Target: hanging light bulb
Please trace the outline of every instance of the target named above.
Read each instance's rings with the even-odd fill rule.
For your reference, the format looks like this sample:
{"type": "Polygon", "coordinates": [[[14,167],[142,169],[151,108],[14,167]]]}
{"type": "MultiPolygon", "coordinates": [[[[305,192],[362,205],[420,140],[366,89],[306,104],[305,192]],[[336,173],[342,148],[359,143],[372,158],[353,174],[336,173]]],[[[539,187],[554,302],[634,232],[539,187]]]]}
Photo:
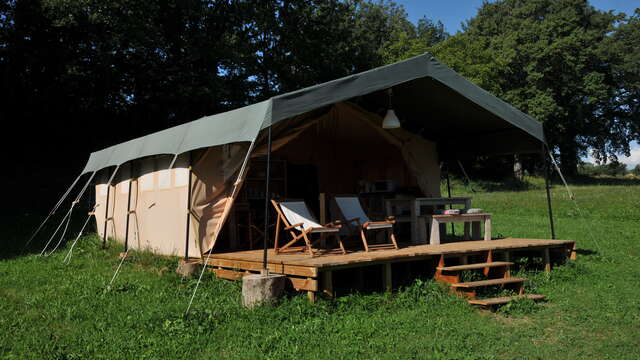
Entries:
{"type": "Polygon", "coordinates": [[[382,127],[382,128],[387,129],[391,129],[400,128],[401,126],[400,122],[392,107],[392,103],[391,101],[392,95],[392,91],[390,88],[388,91],[389,100],[389,104],[387,112],[383,120],[382,127]]]}

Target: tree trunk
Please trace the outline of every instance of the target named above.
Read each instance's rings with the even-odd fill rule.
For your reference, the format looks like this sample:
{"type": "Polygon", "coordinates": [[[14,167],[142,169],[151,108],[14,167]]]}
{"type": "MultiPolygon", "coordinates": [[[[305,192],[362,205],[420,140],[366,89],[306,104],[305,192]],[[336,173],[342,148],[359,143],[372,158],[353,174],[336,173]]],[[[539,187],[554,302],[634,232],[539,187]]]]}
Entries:
{"type": "Polygon", "coordinates": [[[567,137],[562,144],[559,145],[560,153],[560,166],[561,170],[566,177],[571,177],[577,175],[578,156],[577,145],[574,137],[567,137]]]}

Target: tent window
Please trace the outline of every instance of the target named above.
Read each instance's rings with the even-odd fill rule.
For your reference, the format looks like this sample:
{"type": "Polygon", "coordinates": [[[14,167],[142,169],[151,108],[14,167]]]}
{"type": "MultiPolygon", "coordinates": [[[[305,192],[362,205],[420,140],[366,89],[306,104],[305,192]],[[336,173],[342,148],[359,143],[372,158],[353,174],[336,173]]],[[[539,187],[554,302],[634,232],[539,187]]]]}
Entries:
{"type": "Polygon", "coordinates": [[[189,169],[185,168],[176,168],[175,171],[175,182],[174,186],[177,187],[187,186],[188,184],[189,173],[189,169]]]}
{"type": "Polygon", "coordinates": [[[154,181],[154,163],[153,159],[146,159],[142,161],[140,171],[141,169],[139,180],[140,191],[153,191],[155,186],[154,181]]]}
{"type": "Polygon", "coordinates": [[[126,180],[118,184],[118,187],[120,187],[120,193],[123,194],[128,194],[129,192],[129,184],[130,180],[126,180]]]}
{"type": "Polygon", "coordinates": [[[108,188],[106,184],[100,184],[98,185],[97,186],[97,190],[99,195],[102,196],[107,196],[107,188],[108,188]]]}
{"type": "Polygon", "coordinates": [[[167,189],[171,187],[171,171],[168,169],[158,170],[158,188],[161,189],[167,189]]]}

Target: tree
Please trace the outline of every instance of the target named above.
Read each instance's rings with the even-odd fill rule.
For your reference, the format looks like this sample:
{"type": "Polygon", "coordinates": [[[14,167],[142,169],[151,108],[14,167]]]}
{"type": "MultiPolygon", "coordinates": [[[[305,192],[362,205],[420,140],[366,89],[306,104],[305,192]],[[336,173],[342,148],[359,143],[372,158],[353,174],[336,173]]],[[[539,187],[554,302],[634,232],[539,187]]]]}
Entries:
{"type": "Polygon", "coordinates": [[[623,15],[596,10],[585,0],[500,0],[492,3],[485,2],[474,17],[464,27],[464,32],[451,37],[432,49],[436,57],[481,86],[544,123],[547,140],[555,151],[559,151],[561,166],[568,176],[576,173],[579,156],[593,148],[596,158],[614,160],[616,153],[629,152],[629,141],[638,138],[637,111],[631,110],[637,107],[637,93],[629,98],[625,92],[635,89],[635,85],[628,83],[628,74],[637,71],[637,42],[636,17],[629,19],[623,15]],[[632,54],[625,58],[623,48],[632,54]]]}

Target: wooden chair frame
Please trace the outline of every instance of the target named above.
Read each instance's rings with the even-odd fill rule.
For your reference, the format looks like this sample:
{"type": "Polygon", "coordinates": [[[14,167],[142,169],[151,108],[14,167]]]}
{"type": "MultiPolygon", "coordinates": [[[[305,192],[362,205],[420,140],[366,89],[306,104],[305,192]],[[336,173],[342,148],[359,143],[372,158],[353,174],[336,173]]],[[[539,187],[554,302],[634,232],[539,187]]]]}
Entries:
{"type": "MultiPolygon", "coordinates": [[[[364,248],[366,252],[369,252],[372,246],[368,244],[366,233],[368,231],[372,232],[381,230],[386,231],[391,243],[386,246],[391,245],[397,250],[399,248],[397,241],[393,232],[393,226],[386,228],[374,229],[369,229],[369,225],[394,225],[396,221],[394,216],[387,216],[386,220],[378,221],[368,221],[360,225],[360,219],[359,217],[348,219],[345,218],[344,221],[347,225],[347,227],[351,227],[349,224],[353,223],[358,230],[364,248]]],[[[359,198],[354,195],[340,195],[334,197],[334,201],[338,197],[350,197],[359,198]]],[[[339,212],[342,213],[342,211],[338,205],[339,212]]],[[[357,235],[355,234],[351,234],[350,237],[357,235]]],[[[362,207],[362,204],[359,205],[362,207]]]]}
{"type": "Polygon", "coordinates": [[[306,250],[311,257],[315,256],[314,247],[318,242],[325,243],[327,235],[334,237],[338,243],[343,254],[347,254],[342,240],[339,235],[339,231],[330,233],[320,232],[320,238],[312,242],[309,237],[315,231],[326,229],[340,229],[342,226],[340,221],[330,222],[321,227],[317,227],[300,230],[296,228],[304,224],[302,223],[290,224],[286,217],[280,208],[279,203],[274,200],[270,200],[278,215],[275,232],[274,241],[274,251],[276,254],[290,247],[299,241],[304,240],[306,250]],[[280,229],[289,232],[292,239],[283,246],[278,248],[280,229]],[[301,232],[298,235],[295,231],[301,232]]]}

